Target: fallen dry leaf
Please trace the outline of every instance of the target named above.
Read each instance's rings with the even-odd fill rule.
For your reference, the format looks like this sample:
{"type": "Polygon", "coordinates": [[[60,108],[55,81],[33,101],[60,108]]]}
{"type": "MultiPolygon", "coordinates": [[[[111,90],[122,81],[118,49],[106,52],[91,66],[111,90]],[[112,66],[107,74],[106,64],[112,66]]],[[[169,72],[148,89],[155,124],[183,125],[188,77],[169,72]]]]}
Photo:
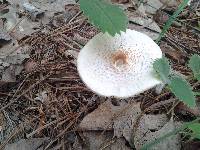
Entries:
{"type": "Polygon", "coordinates": [[[159,37],[159,33],[157,32],[153,32],[150,30],[145,28],[132,23],[129,23],[128,26],[129,29],[135,30],[143,33],[147,35],[152,39],[155,40],[159,37]]]}
{"type": "Polygon", "coordinates": [[[160,0],[161,4],[162,2],[164,6],[165,5],[169,7],[177,7],[180,3],[182,1],[178,0],[160,0]]]}
{"type": "Polygon", "coordinates": [[[110,131],[108,131],[102,134],[102,132],[100,131],[86,131],[88,132],[83,132],[84,141],[84,145],[82,144],[81,146],[80,141],[76,141],[73,146],[73,148],[77,150],[77,149],[84,150],[101,150],[99,149],[108,150],[130,150],[132,149],[127,146],[126,147],[126,143],[125,139],[121,138],[115,139],[117,138],[113,138],[113,133],[110,131]]]}
{"type": "Polygon", "coordinates": [[[19,141],[15,143],[6,145],[5,149],[3,150],[37,150],[35,149],[39,150],[43,150],[44,148],[44,143],[48,141],[48,138],[34,138],[32,139],[22,139],[19,141]]]}
{"type": "Polygon", "coordinates": [[[23,65],[22,65],[25,59],[29,58],[29,47],[24,46],[23,48],[19,48],[19,46],[18,44],[12,45],[17,41],[13,40],[12,41],[10,44],[5,45],[1,48],[0,49],[0,75],[1,77],[4,71],[5,70],[7,70],[7,73],[4,73],[5,75],[6,79],[7,78],[6,76],[9,76],[8,73],[12,76],[13,76],[12,78],[14,79],[16,75],[19,75],[23,68],[23,65]]]}
{"type": "Polygon", "coordinates": [[[109,100],[102,104],[95,110],[91,113],[86,116],[82,121],[79,126],[80,129],[85,131],[86,130],[114,130],[114,136],[120,138],[120,137],[124,137],[128,142],[131,142],[131,140],[133,132],[133,127],[135,123],[141,112],[140,105],[140,103],[132,103],[130,104],[126,103],[122,103],[118,106],[114,106],[109,100]]]}
{"type": "MultiPolygon", "coordinates": [[[[177,7],[179,3],[178,0],[143,0],[142,3],[143,1],[144,8],[146,13],[152,15],[152,14],[156,14],[156,11],[162,8],[169,7],[177,7]]],[[[140,4],[140,1],[138,0],[132,0],[134,3],[139,4],[140,4]]]]}
{"type": "Polygon", "coordinates": [[[140,15],[136,15],[130,14],[129,17],[129,21],[131,21],[133,23],[138,24],[146,28],[148,28],[152,30],[157,32],[161,32],[161,29],[160,28],[152,19],[139,16],[140,15]]]}
{"type": "Polygon", "coordinates": [[[16,68],[12,67],[10,67],[6,69],[3,73],[1,79],[1,81],[6,82],[16,82],[16,79],[14,71],[15,73],[14,69],[16,68]]]}
{"type": "Polygon", "coordinates": [[[132,103],[134,104],[129,104],[123,108],[126,108],[122,111],[121,111],[120,115],[119,115],[115,118],[114,118],[113,122],[114,122],[113,126],[114,130],[114,135],[119,138],[120,137],[125,137],[125,139],[129,142],[131,142],[131,138],[132,138],[134,123],[135,125],[136,121],[140,115],[141,114],[140,103],[132,103]]]}
{"type": "Polygon", "coordinates": [[[118,111],[122,110],[123,107],[121,106],[113,106],[113,104],[108,100],[102,104],[95,110],[86,116],[84,118],[81,122],[79,126],[80,129],[83,130],[111,130],[112,128],[113,121],[112,120],[114,116],[118,111]]]}
{"type": "Polygon", "coordinates": [[[163,11],[162,10],[158,10],[154,16],[153,14],[153,20],[157,22],[158,24],[163,25],[166,23],[169,18],[169,15],[163,11]]]}
{"type": "Polygon", "coordinates": [[[128,28],[138,31],[139,31],[147,35],[153,39],[154,40],[158,38],[159,34],[161,31],[160,27],[158,26],[156,22],[146,16],[143,11],[141,7],[140,7],[141,9],[138,10],[133,12],[129,11],[126,11],[127,17],[128,15],[129,21],[128,28]]]}
{"type": "MultiPolygon", "coordinates": [[[[167,122],[167,116],[164,114],[161,114],[157,115],[145,115],[141,118],[135,133],[134,136],[134,144],[136,148],[137,149],[139,150],[143,145],[155,140],[163,135],[164,135],[169,132],[174,130],[176,126],[172,119],[167,122]]],[[[150,149],[154,150],[161,150],[159,149],[166,150],[180,150],[181,146],[180,138],[179,135],[175,135],[177,136],[172,136],[167,138],[159,143],[155,145],[150,149]]]]}
{"type": "Polygon", "coordinates": [[[23,66],[21,65],[10,65],[12,66],[8,66],[10,67],[6,69],[2,74],[2,76],[1,81],[4,82],[16,82],[16,76],[20,74],[23,69],[23,66]]]}
{"type": "MultiPolygon", "coordinates": [[[[126,124],[127,122],[127,127],[130,120],[130,122],[132,121],[133,122],[135,118],[139,115],[141,111],[140,108],[140,103],[135,103],[129,104],[125,103],[125,102],[120,104],[120,106],[115,106],[110,102],[112,101],[108,100],[102,104],[95,110],[86,116],[84,118],[80,124],[79,127],[81,130],[109,130],[113,129],[113,127],[117,130],[124,130],[123,126],[124,127],[126,127],[125,123],[126,124]],[[112,125],[115,124],[114,126],[112,125]]],[[[122,135],[123,131],[116,131],[116,136],[118,136],[122,135]]]]}
{"type": "Polygon", "coordinates": [[[163,5],[164,4],[159,1],[161,0],[146,0],[146,3],[144,4],[145,10],[146,13],[149,14],[155,14],[157,10],[161,8],[163,5]]]}
{"type": "Polygon", "coordinates": [[[9,43],[10,43],[11,39],[12,40],[9,34],[5,32],[1,31],[0,32],[0,48],[5,45],[9,43]]]}

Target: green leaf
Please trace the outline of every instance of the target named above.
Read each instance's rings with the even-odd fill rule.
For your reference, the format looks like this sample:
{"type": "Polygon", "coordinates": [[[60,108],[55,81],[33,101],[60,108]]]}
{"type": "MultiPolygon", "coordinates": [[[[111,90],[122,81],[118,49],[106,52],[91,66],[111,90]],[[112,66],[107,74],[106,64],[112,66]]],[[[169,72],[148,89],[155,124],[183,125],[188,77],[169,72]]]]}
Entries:
{"type": "Polygon", "coordinates": [[[200,56],[198,55],[194,55],[190,58],[189,62],[189,66],[192,70],[195,78],[200,81],[200,56]]]}
{"type": "Polygon", "coordinates": [[[169,63],[169,62],[167,58],[163,57],[163,58],[158,59],[154,62],[153,66],[154,70],[155,70],[163,82],[164,81],[166,83],[170,82],[169,81],[168,76],[169,78],[170,70],[171,69],[169,63]]]}
{"type": "Polygon", "coordinates": [[[120,33],[120,31],[125,31],[127,27],[127,23],[128,21],[127,17],[123,11],[123,10],[116,6],[108,3],[103,0],[80,0],[79,2],[81,10],[83,11],[86,16],[88,16],[90,22],[94,24],[96,26],[100,28],[103,33],[107,32],[111,35],[113,36],[117,33],[120,33]]]}
{"type": "Polygon", "coordinates": [[[198,21],[198,27],[200,30],[200,21],[198,21]]]}
{"type": "Polygon", "coordinates": [[[194,133],[190,134],[193,138],[195,138],[200,139],[200,124],[198,123],[195,123],[191,124],[187,127],[194,133]]]}
{"type": "Polygon", "coordinates": [[[191,87],[186,80],[182,79],[181,77],[173,76],[172,76],[170,80],[169,86],[171,90],[174,94],[177,97],[186,104],[190,107],[192,107],[196,106],[195,96],[194,95],[191,87]]]}

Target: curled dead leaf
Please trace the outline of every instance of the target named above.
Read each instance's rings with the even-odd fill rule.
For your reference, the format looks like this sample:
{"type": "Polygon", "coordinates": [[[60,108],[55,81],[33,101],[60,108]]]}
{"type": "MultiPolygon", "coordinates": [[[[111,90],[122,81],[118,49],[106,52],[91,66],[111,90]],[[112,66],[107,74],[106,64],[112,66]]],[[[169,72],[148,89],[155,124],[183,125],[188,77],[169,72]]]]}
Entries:
{"type": "MultiPolygon", "coordinates": [[[[139,150],[142,146],[150,142],[155,140],[163,135],[164,135],[169,132],[174,130],[176,127],[177,125],[171,118],[168,122],[167,117],[165,114],[160,114],[158,115],[144,115],[140,120],[138,126],[134,135],[134,142],[135,148],[139,150]]],[[[150,148],[153,150],[161,150],[159,149],[166,150],[180,150],[181,146],[180,137],[179,135],[174,135],[176,136],[166,138],[165,140],[158,143],[152,147],[150,148]]]]}

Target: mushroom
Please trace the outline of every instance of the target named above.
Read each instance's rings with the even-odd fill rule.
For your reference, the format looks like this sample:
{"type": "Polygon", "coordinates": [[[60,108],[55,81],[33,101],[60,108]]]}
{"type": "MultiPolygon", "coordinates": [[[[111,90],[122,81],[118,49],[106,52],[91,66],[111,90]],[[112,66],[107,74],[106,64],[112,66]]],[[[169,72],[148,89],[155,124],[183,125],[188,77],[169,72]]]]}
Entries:
{"type": "Polygon", "coordinates": [[[105,96],[113,96],[119,98],[125,98],[133,96],[151,88],[161,83],[161,81],[155,77],[153,69],[153,62],[157,59],[162,57],[162,53],[159,47],[151,38],[144,34],[133,30],[127,29],[126,32],[121,32],[121,34],[117,34],[113,37],[106,33],[99,33],[88,42],[83,48],[80,52],[78,56],[77,65],[78,71],[81,78],[88,88],[89,88],[94,92],[100,95],[105,96]]]}

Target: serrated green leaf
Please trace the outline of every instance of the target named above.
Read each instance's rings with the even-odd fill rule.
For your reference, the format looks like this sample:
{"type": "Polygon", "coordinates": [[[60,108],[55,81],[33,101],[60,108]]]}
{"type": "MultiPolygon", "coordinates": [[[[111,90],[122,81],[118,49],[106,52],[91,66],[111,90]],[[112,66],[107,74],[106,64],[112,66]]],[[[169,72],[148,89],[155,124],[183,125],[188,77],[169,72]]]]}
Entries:
{"type": "Polygon", "coordinates": [[[198,133],[200,134],[200,123],[195,123],[188,125],[188,128],[193,131],[193,132],[198,133]]]}
{"type": "Polygon", "coordinates": [[[200,56],[198,55],[194,55],[190,58],[189,62],[189,66],[193,72],[195,78],[200,81],[200,56]]]}
{"type": "Polygon", "coordinates": [[[169,78],[170,71],[170,67],[169,62],[167,58],[163,57],[163,58],[158,59],[154,62],[153,66],[154,70],[155,70],[163,82],[164,81],[166,83],[170,82],[169,81],[168,76],[169,78]]]}
{"type": "Polygon", "coordinates": [[[81,10],[83,11],[86,16],[88,16],[90,22],[94,24],[96,26],[100,28],[103,33],[107,32],[111,35],[113,36],[117,33],[120,33],[120,31],[125,31],[127,27],[127,23],[128,21],[127,17],[123,11],[123,10],[116,6],[108,3],[103,0],[80,0],[79,2],[81,10]]]}
{"type": "Polygon", "coordinates": [[[195,96],[194,95],[191,87],[186,80],[185,80],[180,77],[174,76],[170,78],[170,81],[169,86],[171,90],[174,94],[177,97],[186,104],[190,107],[192,107],[196,106],[195,96]]]}
{"type": "Polygon", "coordinates": [[[193,133],[190,135],[194,138],[200,139],[200,124],[198,123],[195,123],[188,125],[188,127],[193,133]]]}

